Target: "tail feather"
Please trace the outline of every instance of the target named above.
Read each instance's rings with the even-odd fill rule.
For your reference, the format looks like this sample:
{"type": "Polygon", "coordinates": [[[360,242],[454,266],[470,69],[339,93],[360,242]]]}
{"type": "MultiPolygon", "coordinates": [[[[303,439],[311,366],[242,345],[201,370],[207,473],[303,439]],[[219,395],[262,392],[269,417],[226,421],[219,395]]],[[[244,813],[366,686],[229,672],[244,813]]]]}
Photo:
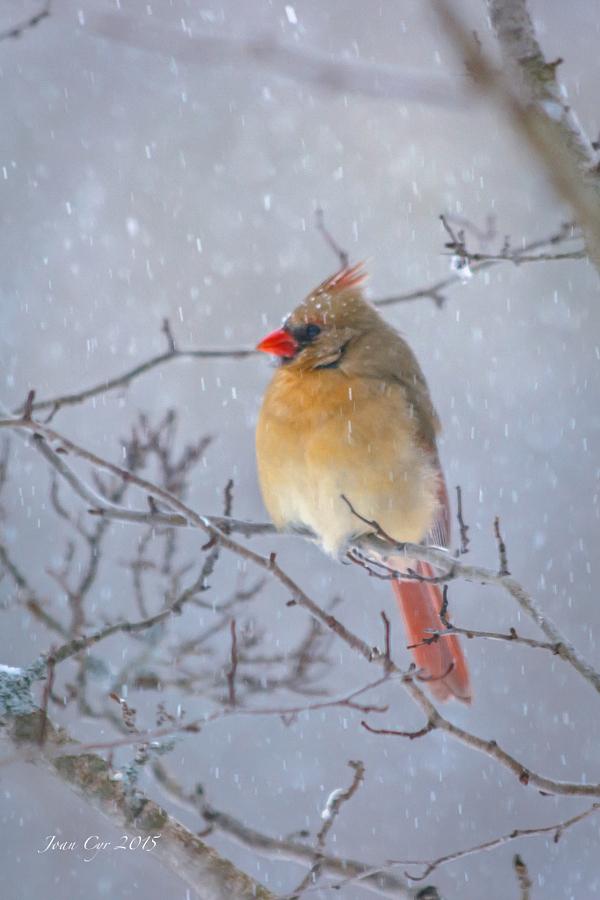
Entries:
{"type": "MultiPolygon", "coordinates": [[[[417,666],[428,679],[428,686],[435,698],[442,701],[454,697],[466,703],[471,703],[470,678],[466,661],[457,636],[444,637],[430,644],[421,644],[424,639],[430,636],[432,631],[444,631],[445,627],[442,622],[440,616],[442,601],[442,593],[438,585],[416,581],[397,581],[392,582],[397,602],[403,617],[409,645],[420,644],[411,651],[417,666]]],[[[418,562],[414,567],[418,574],[428,577],[434,576],[433,568],[426,563],[418,562]]]]}

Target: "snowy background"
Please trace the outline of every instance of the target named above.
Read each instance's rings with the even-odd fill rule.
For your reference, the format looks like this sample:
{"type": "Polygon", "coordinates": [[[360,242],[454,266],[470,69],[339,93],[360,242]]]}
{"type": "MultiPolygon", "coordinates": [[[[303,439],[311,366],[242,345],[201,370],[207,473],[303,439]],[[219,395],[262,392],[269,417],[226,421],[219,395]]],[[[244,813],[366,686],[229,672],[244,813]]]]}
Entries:
{"type": "MultiPolygon", "coordinates": [[[[450,270],[438,217],[444,210],[483,223],[490,212],[514,242],[552,233],[568,215],[496,111],[476,103],[463,109],[349,95],[292,81],[253,63],[211,66],[170,58],[169,35],[182,35],[182,21],[204,33],[271,37],[320,52],[402,66],[462,84],[462,70],[421,0],[299,2],[287,8],[282,0],[122,3],[128,15],[163,29],[165,54],[103,38],[94,28],[95,15],[118,11],[113,1],[57,2],[49,18],[17,40],[0,42],[0,243],[0,380],[3,402],[15,407],[33,386],[41,398],[92,385],[164,349],[161,320],[168,315],[180,347],[250,347],[337,264],[314,225],[314,208],[323,207],[329,227],[354,260],[369,259],[369,295],[375,298],[421,286],[450,270]]],[[[596,273],[583,261],[513,267],[507,263],[450,290],[442,310],[426,299],[385,309],[417,351],[445,428],[441,451],[449,485],[462,484],[473,562],[497,566],[491,521],[500,514],[512,570],[590,661],[600,662],[597,556],[598,512],[600,300],[596,273]]],[[[201,781],[212,804],[271,836],[316,829],[329,791],[349,783],[347,759],[365,761],[366,783],[336,821],[327,849],[376,863],[388,857],[429,858],[512,830],[560,821],[584,808],[585,801],[544,797],[522,786],[492,761],[435,733],[413,743],[368,735],[346,709],[307,714],[289,728],[278,719],[231,718],[181,740],[167,761],[188,788],[201,781]]],[[[171,406],[180,411],[180,444],[204,434],[215,436],[188,498],[201,513],[220,513],[224,483],[234,478],[236,516],[264,520],[254,467],[253,433],[260,397],[271,372],[266,357],[172,362],[118,392],[57,414],[54,425],[74,440],[118,462],[120,442],[141,410],[156,420],[171,406]]],[[[472,709],[449,707],[452,720],[502,745],[545,775],[572,780],[600,781],[598,700],[591,687],[556,657],[518,646],[472,641],[467,646],[476,694],[472,709]]],[[[0,770],[3,894],[8,900],[111,897],[186,898],[186,887],[146,854],[84,862],[78,854],[37,855],[46,835],[119,837],[119,832],[46,774],[22,763],[0,770]]],[[[553,900],[599,896],[598,821],[592,817],[557,843],[537,837],[451,864],[430,877],[447,899],[518,896],[510,861],[517,848],[528,862],[536,897],[553,900]]],[[[60,564],[69,530],[48,506],[48,471],[38,455],[15,438],[0,534],[56,615],[68,602],[45,569],[60,564]]],[[[564,57],[561,76],[589,134],[599,134],[600,15],[590,0],[531,2],[547,58],[564,57]]],[[[340,568],[303,541],[279,538],[252,542],[265,553],[277,548],[280,563],[322,604],[341,595],[336,614],[372,644],[381,643],[380,609],[395,614],[388,587],[353,568],[340,568]]],[[[450,593],[456,624],[534,634],[501,592],[460,583],[450,593]]],[[[136,544],[135,526],[116,526],[93,601],[99,621],[133,613],[130,576],[119,563],[136,544]]],[[[14,601],[14,587],[2,580],[1,662],[25,665],[54,639],[14,601]]],[[[251,612],[278,648],[306,629],[306,616],[271,582],[251,612]]],[[[265,859],[217,834],[209,839],[225,855],[277,893],[292,889],[305,870],[292,863],[265,859]]],[[[370,668],[338,642],[325,686],[334,693],[375,678],[370,668]]],[[[392,703],[392,712],[372,724],[415,729],[422,719],[404,694],[388,686],[376,699],[392,703]]],[[[89,740],[112,732],[69,707],[58,717],[76,736],[89,740]]],[[[149,777],[143,787],[195,831],[204,821],[175,805],[149,777]]],[[[211,582],[217,599],[229,591],[239,563],[224,557],[211,582]]],[[[483,1],[464,0],[470,26],[492,45],[483,1]]],[[[9,1],[0,10],[3,27],[20,19],[34,5],[9,1]]],[[[116,667],[132,645],[119,640],[103,646],[101,657],[116,667]]],[[[200,696],[184,700],[189,719],[207,708],[200,696]]],[[[407,660],[399,627],[395,629],[395,656],[407,660]]],[[[193,630],[197,610],[171,628],[193,630]]],[[[341,892],[348,899],[365,895],[353,886],[341,892]]],[[[197,552],[198,538],[186,536],[188,552],[197,552]]],[[[147,699],[130,692],[142,715],[147,699]]]]}

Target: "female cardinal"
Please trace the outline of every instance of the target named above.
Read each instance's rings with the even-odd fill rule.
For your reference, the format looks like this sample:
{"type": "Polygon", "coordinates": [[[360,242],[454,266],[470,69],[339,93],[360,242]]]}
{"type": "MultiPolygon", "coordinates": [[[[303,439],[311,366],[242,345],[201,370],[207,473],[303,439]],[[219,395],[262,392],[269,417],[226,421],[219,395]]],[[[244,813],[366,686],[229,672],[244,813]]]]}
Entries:
{"type": "MultiPolygon", "coordinates": [[[[440,425],[421,368],[407,343],[362,295],[361,285],[366,277],[361,265],[343,268],[313,291],[286,319],[282,328],[266,336],[256,348],[282,359],[265,394],[256,432],[258,472],[264,502],[276,526],[282,530],[310,530],[328,554],[341,559],[354,540],[374,531],[373,522],[398,541],[415,542],[426,541],[447,547],[450,528],[448,496],[435,444],[440,425]]],[[[468,669],[457,638],[450,635],[429,644],[420,644],[433,631],[445,630],[440,617],[442,597],[438,586],[427,581],[391,581],[404,620],[410,644],[419,644],[412,652],[436,699],[455,697],[468,703],[471,696],[468,669]]],[[[426,579],[434,574],[430,565],[418,562],[410,567],[426,579]]],[[[407,560],[395,560],[393,568],[406,568],[407,560]]]]}

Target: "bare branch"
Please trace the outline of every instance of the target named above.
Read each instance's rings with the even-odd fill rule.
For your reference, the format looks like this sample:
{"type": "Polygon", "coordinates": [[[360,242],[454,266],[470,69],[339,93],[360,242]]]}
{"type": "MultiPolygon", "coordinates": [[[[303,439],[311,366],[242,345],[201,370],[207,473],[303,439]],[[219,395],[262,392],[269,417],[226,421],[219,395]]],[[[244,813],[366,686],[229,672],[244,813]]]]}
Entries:
{"type": "MultiPolygon", "coordinates": [[[[61,407],[77,405],[93,397],[121,388],[127,387],[138,377],[156,368],[174,360],[189,359],[215,359],[219,358],[242,359],[257,355],[257,351],[251,348],[213,349],[179,350],[171,347],[169,340],[169,349],[164,353],[152,357],[128,370],[120,376],[105,380],[98,384],[84,390],[33,402],[31,408],[32,412],[48,409],[52,410],[48,422],[61,407]]],[[[18,415],[23,413],[26,407],[22,406],[13,411],[18,415]]]]}
{"type": "Polygon", "coordinates": [[[557,70],[563,60],[546,61],[537,38],[526,0],[488,0],[491,22],[497,37],[505,62],[519,78],[527,99],[541,107],[554,126],[557,134],[568,148],[584,174],[595,166],[598,161],[593,145],[567,100],[567,94],[557,77],[557,70]]]}
{"type": "Polygon", "coordinates": [[[16,24],[0,32],[0,41],[11,39],[19,39],[25,32],[34,28],[42,21],[50,16],[51,10],[51,0],[45,0],[37,12],[16,24]]]}
{"type": "Polygon", "coordinates": [[[22,571],[14,562],[9,555],[7,547],[0,543],[0,563],[10,575],[20,593],[24,594],[24,606],[36,619],[44,624],[48,629],[64,638],[68,636],[67,629],[53,616],[46,610],[22,571]]]}
{"type": "Polygon", "coordinates": [[[349,264],[349,256],[348,252],[341,248],[325,225],[324,213],[322,209],[318,208],[315,212],[315,222],[317,230],[321,233],[326,243],[337,257],[340,267],[345,269],[349,264]]]}
{"type": "Polygon", "coordinates": [[[393,662],[391,656],[391,625],[389,619],[384,611],[380,613],[384,626],[384,670],[389,674],[393,669],[393,662]]]}
{"type": "Polygon", "coordinates": [[[600,175],[595,151],[566,101],[562,90],[556,79],[556,65],[546,62],[537,43],[525,0],[489,0],[490,13],[506,59],[520,70],[521,78],[518,86],[510,82],[503,73],[498,73],[468,28],[459,18],[447,0],[437,0],[431,4],[449,38],[465,62],[477,90],[495,100],[505,111],[508,119],[546,172],[560,197],[571,206],[576,219],[584,231],[588,256],[596,268],[600,272],[600,175]],[[528,54],[533,51],[535,55],[532,59],[528,54]]]}
{"type": "Polygon", "coordinates": [[[298,898],[311,885],[316,884],[323,870],[322,858],[327,836],[340,812],[343,805],[352,798],[363,782],[365,773],[364,764],[360,761],[352,761],[347,762],[354,772],[352,783],[347,790],[335,789],[329,796],[321,816],[323,823],[317,835],[315,843],[313,864],[296,889],[290,892],[289,898],[298,898]]]}
{"type": "Polygon", "coordinates": [[[486,740],[463,729],[442,716],[420,687],[416,683],[414,678],[405,675],[403,681],[408,692],[425,713],[427,724],[432,723],[432,727],[428,731],[439,729],[451,735],[460,742],[494,759],[514,774],[523,786],[531,785],[549,794],[600,797],[600,784],[591,785],[580,783],[564,782],[548,778],[531,770],[506,751],[494,740],[486,740]]]}
{"type": "Polygon", "coordinates": [[[234,617],[230,622],[231,642],[231,666],[227,673],[228,693],[229,703],[232,708],[236,706],[235,680],[238,664],[238,653],[237,642],[236,621],[234,617]]]}
{"type": "Polygon", "coordinates": [[[390,729],[381,729],[370,726],[365,720],[361,721],[361,726],[371,733],[379,735],[404,737],[410,740],[421,738],[431,731],[435,729],[436,725],[430,721],[420,729],[413,731],[402,731],[390,729]]]}
{"type": "MultiPolygon", "coordinates": [[[[292,594],[293,602],[303,606],[316,618],[332,629],[351,646],[369,660],[373,658],[373,650],[363,641],[351,633],[334,617],[320,609],[278,566],[273,555],[268,559],[242,546],[221,531],[207,518],[199,515],[170,493],[78,446],[47,426],[21,419],[0,419],[0,426],[27,430],[43,434],[47,439],[58,442],[75,454],[162,499],[191,525],[198,527],[212,536],[217,536],[222,546],[247,559],[275,576],[292,594]]],[[[533,599],[514,578],[474,566],[468,566],[442,551],[413,544],[399,544],[381,530],[377,523],[366,520],[355,511],[346,497],[346,502],[358,517],[372,527],[378,537],[362,537],[357,546],[364,552],[374,552],[379,559],[384,552],[430,563],[455,577],[501,586],[515,599],[521,608],[541,629],[552,642],[560,647],[559,656],[569,662],[600,694],[600,675],[562,635],[553,621],[541,611],[533,599]]]]}
{"type": "Polygon", "coordinates": [[[516,854],[513,859],[513,866],[521,892],[521,900],[530,900],[530,892],[533,885],[530,878],[527,866],[519,854],[516,854]]]}
{"type": "MultiPolygon", "coordinates": [[[[467,249],[464,229],[455,234],[446,216],[442,214],[439,219],[449,238],[445,246],[462,264],[463,268],[478,262],[495,262],[508,261],[517,266],[523,263],[556,261],[580,259],[586,258],[587,254],[584,248],[559,252],[543,252],[531,254],[517,248],[512,248],[508,236],[505,240],[502,249],[497,253],[472,252],[467,249]]],[[[573,233],[573,227],[567,223],[557,235],[558,240],[550,240],[549,243],[556,243],[580,238],[579,234],[573,233]]]]}
{"type": "Polygon", "coordinates": [[[34,397],[35,399],[35,391],[31,389],[28,393],[24,406],[23,405],[22,415],[25,420],[31,420],[32,416],[34,397]]]}
{"type": "Polygon", "coordinates": [[[127,483],[136,485],[144,491],[161,499],[174,511],[181,514],[193,526],[218,539],[223,547],[252,562],[278,579],[292,596],[292,603],[302,606],[310,612],[314,617],[333,630],[369,660],[373,657],[373,650],[363,641],[347,629],[332,615],[323,611],[276,563],[275,553],[268,558],[254,552],[240,544],[214,526],[209,519],[198,514],[168,491],[145,479],[80,447],[48,426],[37,422],[17,418],[0,420],[0,427],[23,429],[53,442],[58,442],[63,449],[122,479],[127,483]]]}
{"type": "Polygon", "coordinates": [[[77,636],[54,651],[52,655],[54,663],[58,664],[107,639],[115,634],[124,633],[137,633],[148,629],[168,619],[174,612],[173,605],[152,616],[135,622],[124,621],[108,625],[93,634],[77,636]]]}
{"type": "MultiPolygon", "coordinates": [[[[185,359],[216,359],[221,358],[240,359],[258,355],[254,348],[178,350],[169,322],[165,319],[161,328],[167,340],[167,351],[152,357],[128,370],[120,376],[104,380],[98,384],[80,391],[31,402],[30,413],[50,409],[47,424],[62,407],[77,405],[102,394],[127,387],[140,376],[171,361],[185,359]]],[[[463,246],[463,255],[469,263],[472,272],[484,270],[500,262],[508,261],[517,264],[529,262],[580,258],[586,254],[581,250],[560,252],[531,254],[530,251],[577,238],[571,225],[566,225],[550,236],[524,243],[520,249],[510,249],[507,243],[500,254],[471,253],[463,246]]],[[[444,301],[444,290],[462,281],[461,275],[456,272],[423,288],[372,301],[377,306],[384,306],[426,298],[432,299],[440,307],[444,301]]],[[[322,210],[317,210],[317,226],[343,265],[349,256],[337,243],[325,227],[322,210]]],[[[25,403],[13,411],[15,415],[23,415],[26,408],[25,403]]]]}
{"type": "Polygon", "coordinates": [[[547,642],[520,636],[513,627],[505,634],[497,632],[483,631],[461,627],[448,623],[447,631],[432,631],[430,636],[415,644],[408,645],[408,649],[412,649],[422,645],[434,644],[439,640],[452,635],[462,635],[468,639],[479,638],[495,640],[521,644],[536,649],[545,649],[556,655],[561,655],[561,643],[547,642]]]}
{"type": "Polygon", "coordinates": [[[555,623],[541,610],[533,598],[517,580],[508,575],[502,575],[482,567],[469,565],[451,556],[445,551],[416,544],[396,543],[387,546],[382,540],[371,536],[365,536],[359,540],[358,545],[363,553],[380,555],[403,556],[408,559],[424,561],[446,572],[452,571],[453,578],[462,578],[482,584],[497,585],[509,593],[517,603],[521,609],[544,633],[556,650],[557,655],[571,664],[578,673],[600,693],[600,673],[583,658],[579,652],[562,634],[555,623]]]}
{"type": "Polygon", "coordinates": [[[523,263],[559,261],[585,259],[588,254],[584,249],[581,249],[551,253],[528,254],[517,251],[512,251],[505,253],[495,254],[473,253],[465,250],[463,258],[469,262],[474,262],[489,261],[494,262],[509,261],[517,266],[523,263]]]}
{"type": "Polygon", "coordinates": [[[353,882],[360,882],[365,877],[370,877],[396,867],[413,866],[420,866],[423,870],[419,873],[410,873],[405,870],[405,876],[412,881],[419,882],[429,877],[434,870],[448,863],[485,851],[490,850],[521,838],[554,833],[554,843],[558,842],[563,833],[567,830],[600,810],[600,803],[594,803],[582,812],[562,822],[552,825],[533,828],[515,829],[509,833],[465,849],[445,854],[433,860],[389,860],[384,865],[367,869],[365,874],[358,875],[337,883],[329,885],[333,888],[341,888],[353,882]]]}
{"type": "Polygon", "coordinates": [[[39,743],[42,747],[46,740],[48,728],[48,706],[53,687],[56,661],[51,650],[46,659],[47,672],[42,699],[42,706],[40,712],[40,724],[39,743]]]}
{"type": "Polygon", "coordinates": [[[507,553],[506,546],[500,531],[500,521],[497,515],[494,520],[494,534],[497,542],[500,565],[498,575],[502,577],[510,575],[508,567],[507,553]]]}
{"type": "MultiPolygon", "coordinates": [[[[123,507],[102,505],[102,500],[93,507],[87,510],[90,515],[102,517],[108,519],[152,526],[181,527],[196,527],[182,514],[127,509],[123,507]]],[[[220,516],[204,516],[207,522],[225,533],[238,533],[248,537],[267,534],[272,535],[279,533],[272,523],[259,523],[220,516]]]]}
{"type": "MultiPolygon", "coordinates": [[[[523,243],[519,249],[511,250],[507,249],[504,253],[494,255],[476,254],[468,254],[471,273],[484,271],[503,262],[511,262],[517,264],[524,262],[546,261],[552,259],[563,258],[555,252],[536,254],[530,252],[550,246],[557,246],[576,237],[572,233],[572,226],[567,225],[545,238],[539,238],[523,243]]],[[[438,307],[443,305],[445,298],[445,289],[464,283],[463,275],[455,270],[451,274],[428,285],[414,290],[373,300],[375,306],[382,307],[424,299],[432,299],[438,307]]]]}
{"type": "MultiPolygon", "coordinates": [[[[416,683],[412,673],[403,673],[378,650],[369,645],[311,599],[277,564],[275,554],[264,557],[239,544],[227,535],[211,526],[205,518],[199,515],[167,491],[138,476],[83,449],[45,425],[21,419],[0,420],[0,426],[27,430],[44,435],[46,439],[60,442],[67,450],[160,498],[174,510],[181,513],[193,524],[211,536],[215,535],[224,548],[244,558],[273,575],[292,596],[287,605],[300,605],[369,662],[376,661],[388,671],[400,674],[406,690],[423,711],[427,720],[468,746],[491,757],[507,768],[524,784],[531,784],[546,792],[564,795],[600,796],[600,785],[565,782],[551,779],[531,771],[497,744],[496,740],[486,740],[463,729],[443,717],[416,683]]],[[[453,567],[457,574],[483,582],[502,586],[515,598],[521,607],[551,639],[561,644],[560,657],[566,659],[600,692],[600,676],[559,633],[557,628],[538,608],[534,601],[514,579],[461,563],[442,551],[417,545],[392,543],[384,544],[382,533],[375,536],[367,536],[359,541],[359,546],[374,549],[379,557],[383,550],[391,554],[426,561],[447,570],[453,567]]]]}
{"type": "MultiPolygon", "coordinates": [[[[196,734],[207,724],[234,716],[241,717],[277,717],[289,725],[299,714],[330,708],[344,707],[363,713],[382,713],[388,711],[388,706],[358,704],[355,699],[368,691],[375,689],[386,681],[389,676],[383,676],[375,681],[344,695],[313,703],[278,707],[258,707],[250,708],[238,706],[223,708],[207,714],[202,718],[192,722],[177,722],[152,730],[132,731],[124,737],[100,742],[64,744],[60,752],[67,753],[72,749],[74,753],[109,751],[122,747],[148,743],[183,734],[196,734]]],[[[35,661],[34,666],[46,663],[46,657],[35,661]]]]}
{"type": "Polygon", "coordinates": [[[470,540],[468,536],[469,526],[466,525],[463,518],[462,497],[462,491],[460,485],[456,485],[457,505],[457,519],[459,527],[460,541],[460,555],[465,555],[468,551],[470,540]]]}
{"type": "Polygon", "coordinates": [[[461,105],[463,92],[460,82],[450,83],[447,78],[435,77],[430,73],[410,72],[394,66],[377,65],[358,59],[348,59],[326,55],[306,46],[283,44],[268,36],[238,38],[224,34],[218,35],[195,32],[187,23],[182,31],[155,26],[146,19],[130,17],[122,14],[86,15],[87,25],[92,31],[114,41],[151,51],[190,63],[204,65],[238,65],[253,62],[278,75],[330,91],[381,98],[451,106],[461,105]]]}
{"type": "Polygon", "coordinates": [[[174,337],[171,328],[170,323],[168,317],[163,319],[162,329],[161,329],[165,336],[167,342],[167,346],[168,352],[172,355],[177,355],[177,349],[174,337]]]}

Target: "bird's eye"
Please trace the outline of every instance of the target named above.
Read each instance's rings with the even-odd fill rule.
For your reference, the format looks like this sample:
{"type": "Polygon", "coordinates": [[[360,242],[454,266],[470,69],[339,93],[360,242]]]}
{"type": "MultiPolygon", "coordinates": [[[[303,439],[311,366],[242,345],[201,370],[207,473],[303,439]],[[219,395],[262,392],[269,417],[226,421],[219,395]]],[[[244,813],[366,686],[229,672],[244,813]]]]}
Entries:
{"type": "Polygon", "coordinates": [[[310,343],[320,334],[321,330],[320,326],[314,323],[308,323],[308,324],[294,328],[293,331],[293,335],[295,338],[301,345],[310,343]]]}

